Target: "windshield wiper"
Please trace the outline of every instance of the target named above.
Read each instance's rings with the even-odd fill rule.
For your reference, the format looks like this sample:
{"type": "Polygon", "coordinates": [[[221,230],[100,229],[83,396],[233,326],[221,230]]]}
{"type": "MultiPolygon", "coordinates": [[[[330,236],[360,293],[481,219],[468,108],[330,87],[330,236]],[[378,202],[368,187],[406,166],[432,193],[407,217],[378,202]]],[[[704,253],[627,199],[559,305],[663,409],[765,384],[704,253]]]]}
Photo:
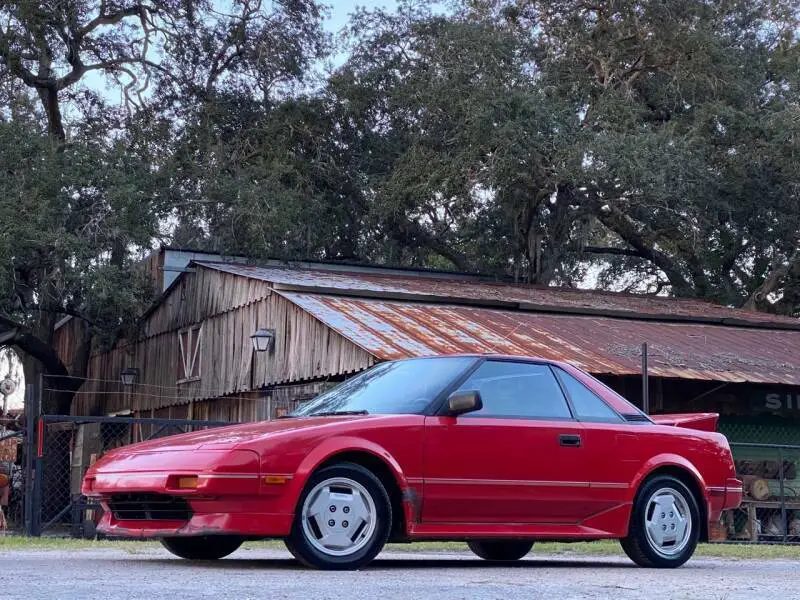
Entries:
{"type": "Polygon", "coordinates": [[[305,417],[328,416],[341,416],[364,415],[369,415],[368,411],[364,410],[352,410],[350,411],[331,411],[314,413],[302,415],[288,414],[278,416],[277,419],[285,419],[305,417]]]}
{"type": "Polygon", "coordinates": [[[368,411],[364,410],[351,410],[347,411],[337,411],[319,412],[310,414],[305,416],[313,417],[320,416],[340,416],[363,415],[369,415],[368,411]]]}

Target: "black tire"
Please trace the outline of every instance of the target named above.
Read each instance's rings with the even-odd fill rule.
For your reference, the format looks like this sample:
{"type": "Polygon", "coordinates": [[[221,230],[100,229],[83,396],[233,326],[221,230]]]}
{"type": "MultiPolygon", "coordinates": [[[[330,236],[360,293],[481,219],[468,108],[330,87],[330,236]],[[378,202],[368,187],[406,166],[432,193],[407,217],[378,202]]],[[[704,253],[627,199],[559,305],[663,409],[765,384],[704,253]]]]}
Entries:
{"type": "Polygon", "coordinates": [[[340,463],[319,470],[310,477],[296,507],[294,520],[290,536],[284,540],[287,547],[294,557],[303,564],[309,567],[328,570],[351,570],[360,568],[371,562],[383,548],[389,536],[392,526],[392,510],[389,495],[379,478],[366,468],[354,463],[340,463]],[[370,537],[363,546],[351,554],[340,556],[325,553],[313,545],[306,536],[303,525],[302,511],[307,496],[317,485],[331,478],[342,478],[349,479],[361,485],[371,497],[375,507],[375,527],[370,537]]]}
{"type": "Polygon", "coordinates": [[[620,540],[623,549],[630,559],[639,566],[651,568],[675,568],[681,566],[693,555],[699,539],[701,527],[700,511],[693,493],[681,480],[669,475],[658,475],[645,481],[636,495],[630,521],[628,536],[620,540]],[[688,538],[682,550],[673,555],[666,555],[658,550],[648,537],[646,529],[647,510],[651,499],[657,492],[665,489],[672,490],[685,500],[691,520],[688,538]]]}
{"type": "Polygon", "coordinates": [[[182,558],[192,560],[216,560],[228,556],[238,549],[244,541],[242,537],[225,535],[210,535],[208,536],[168,537],[160,540],[163,546],[171,553],[182,558]]]}
{"type": "Polygon", "coordinates": [[[484,560],[493,561],[513,561],[521,559],[530,552],[534,542],[529,540],[470,540],[467,543],[470,550],[476,555],[484,560]]]}

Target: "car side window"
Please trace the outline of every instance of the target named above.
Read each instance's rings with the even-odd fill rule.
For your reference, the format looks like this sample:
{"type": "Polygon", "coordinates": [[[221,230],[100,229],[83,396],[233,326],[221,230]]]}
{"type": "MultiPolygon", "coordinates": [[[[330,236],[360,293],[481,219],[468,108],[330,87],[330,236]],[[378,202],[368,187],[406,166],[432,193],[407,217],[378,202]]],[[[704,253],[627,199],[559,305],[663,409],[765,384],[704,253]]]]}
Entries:
{"type": "Polygon", "coordinates": [[[548,365],[505,361],[486,361],[460,386],[459,391],[476,390],[480,392],[483,404],[482,410],[463,415],[463,417],[497,417],[543,419],[572,419],[571,414],[565,397],[554,375],[548,365]]]}
{"type": "Polygon", "coordinates": [[[582,383],[562,369],[557,369],[560,378],[570,398],[573,408],[578,419],[586,421],[619,422],[623,422],[622,418],[599,397],[582,383]]]}

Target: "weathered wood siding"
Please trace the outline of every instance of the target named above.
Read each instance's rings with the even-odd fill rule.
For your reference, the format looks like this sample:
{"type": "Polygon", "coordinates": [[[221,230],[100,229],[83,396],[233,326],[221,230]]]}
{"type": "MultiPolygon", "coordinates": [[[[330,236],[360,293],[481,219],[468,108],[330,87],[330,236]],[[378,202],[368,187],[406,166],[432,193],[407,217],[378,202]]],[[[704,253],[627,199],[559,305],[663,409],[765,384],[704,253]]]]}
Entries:
{"type": "Polygon", "coordinates": [[[214,315],[219,315],[256,302],[269,296],[272,292],[270,283],[209,269],[198,267],[194,273],[187,274],[178,281],[168,295],[147,317],[143,327],[142,337],[147,338],[164,332],[173,331],[198,323],[214,315]]]}
{"type": "Polygon", "coordinates": [[[226,397],[221,405],[210,405],[206,414],[191,417],[248,420],[260,418],[255,395],[264,393],[254,391],[278,385],[322,380],[359,371],[375,363],[374,357],[273,291],[269,283],[198,267],[197,272],[185,275],[158,307],[147,316],[139,341],[93,357],[90,366],[90,379],[79,392],[75,407],[76,414],[110,414],[129,410],[146,415],[151,411],[153,416],[170,415],[166,408],[192,403],[194,410],[199,410],[197,401],[226,397]],[[199,324],[202,328],[199,346],[200,376],[198,380],[178,383],[178,367],[181,362],[178,338],[180,330],[199,324]],[[254,354],[250,337],[260,327],[276,330],[276,335],[272,351],[254,354]],[[124,389],[119,380],[120,370],[131,367],[139,369],[139,381],[132,389],[124,389]]]}
{"type": "Polygon", "coordinates": [[[72,372],[76,349],[79,342],[83,337],[83,328],[79,319],[71,317],[67,319],[54,331],[52,344],[62,362],[70,372],[72,372]]]}

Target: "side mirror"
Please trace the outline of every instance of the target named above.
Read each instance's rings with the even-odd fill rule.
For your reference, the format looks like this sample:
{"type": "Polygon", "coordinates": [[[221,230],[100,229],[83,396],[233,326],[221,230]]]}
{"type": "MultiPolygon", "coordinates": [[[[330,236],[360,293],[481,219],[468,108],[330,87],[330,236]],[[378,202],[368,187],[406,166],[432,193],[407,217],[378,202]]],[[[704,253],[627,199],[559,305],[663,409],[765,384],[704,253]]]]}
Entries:
{"type": "Polygon", "coordinates": [[[450,395],[448,399],[448,408],[450,416],[455,416],[480,410],[483,408],[480,392],[476,390],[468,390],[466,391],[457,391],[450,395]]]}

